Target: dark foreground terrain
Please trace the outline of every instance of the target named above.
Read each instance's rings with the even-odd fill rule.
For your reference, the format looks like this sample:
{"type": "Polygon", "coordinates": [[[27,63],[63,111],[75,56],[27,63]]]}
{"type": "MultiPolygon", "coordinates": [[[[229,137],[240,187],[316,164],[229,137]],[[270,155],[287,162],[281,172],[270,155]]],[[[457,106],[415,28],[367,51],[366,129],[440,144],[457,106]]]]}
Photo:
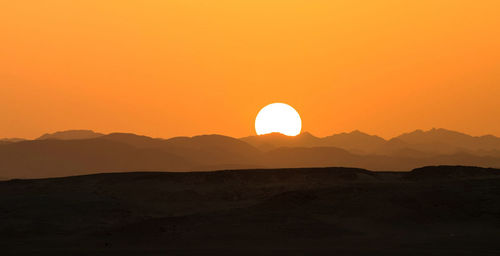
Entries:
{"type": "Polygon", "coordinates": [[[372,172],[360,169],[338,168],[251,170],[187,173],[119,173],[32,180],[13,180],[0,182],[0,255],[275,255],[500,255],[500,170],[469,167],[440,166],[417,169],[407,173],[372,172]]]}

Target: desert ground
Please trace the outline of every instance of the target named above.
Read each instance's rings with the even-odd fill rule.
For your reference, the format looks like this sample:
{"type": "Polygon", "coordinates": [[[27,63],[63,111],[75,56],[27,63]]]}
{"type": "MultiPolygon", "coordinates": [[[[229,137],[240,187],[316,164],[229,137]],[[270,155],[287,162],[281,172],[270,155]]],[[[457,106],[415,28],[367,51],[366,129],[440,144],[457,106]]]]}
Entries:
{"type": "Polygon", "coordinates": [[[0,244],[3,249],[2,255],[270,255],[500,255],[500,170],[457,166],[439,166],[416,169],[410,172],[373,172],[361,169],[339,168],[270,169],[180,173],[148,172],[116,173],[41,179],[0,181],[0,244]]]}

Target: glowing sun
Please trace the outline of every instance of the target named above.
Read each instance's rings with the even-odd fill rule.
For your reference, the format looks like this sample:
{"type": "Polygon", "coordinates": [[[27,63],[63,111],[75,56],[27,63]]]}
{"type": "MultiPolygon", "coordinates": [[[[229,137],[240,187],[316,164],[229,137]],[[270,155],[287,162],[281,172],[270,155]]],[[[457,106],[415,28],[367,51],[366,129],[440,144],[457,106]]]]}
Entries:
{"type": "Polygon", "coordinates": [[[255,123],[255,129],[257,134],[261,135],[275,132],[290,136],[295,136],[299,134],[301,130],[302,124],[301,119],[297,111],[292,107],[286,104],[282,103],[273,103],[266,106],[260,110],[256,118],[255,123]]]}

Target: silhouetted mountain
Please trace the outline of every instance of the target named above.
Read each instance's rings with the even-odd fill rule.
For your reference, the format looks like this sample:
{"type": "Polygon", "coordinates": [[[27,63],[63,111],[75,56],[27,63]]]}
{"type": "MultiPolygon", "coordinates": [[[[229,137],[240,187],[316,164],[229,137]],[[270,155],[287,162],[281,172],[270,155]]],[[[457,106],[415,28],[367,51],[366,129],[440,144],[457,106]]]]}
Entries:
{"type": "Polygon", "coordinates": [[[196,163],[191,160],[186,160],[178,156],[159,149],[141,149],[122,143],[98,138],[96,139],[66,140],[41,140],[27,141],[3,145],[0,145],[0,176],[21,178],[26,177],[43,177],[66,176],[91,173],[121,171],[158,170],[183,171],[191,170],[196,163]]]}
{"type": "Polygon", "coordinates": [[[490,135],[475,137],[461,133],[442,129],[434,129],[427,131],[417,130],[413,132],[404,134],[388,140],[382,138],[374,135],[370,135],[356,130],[352,132],[336,134],[322,138],[315,137],[307,132],[295,137],[291,137],[280,134],[271,134],[260,136],[250,136],[240,139],[262,150],[267,151],[281,147],[335,147],[344,149],[354,154],[424,157],[429,157],[433,155],[452,154],[463,152],[474,154],[480,156],[489,156],[500,157],[500,138],[490,135]]]}
{"type": "Polygon", "coordinates": [[[92,139],[62,140],[50,139],[29,141],[0,145],[0,176],[13,178],[26,177],[43,177],[66,176],[81,174],[115,171],[181,171],[208,170],[232,168],[254,168],[261,167],[260,151],[242,141],[225,136],[213,135],[196,136],[191,138],[181,137],[165,140],[130,134],[115,133],[92,139]]]}
{"type": "Polygon", "coordinates": [[[165,144],[162,148],[169,152],[173,152],[187,159],[193,159],[205,166],[199,166],[203,170],[208,170],[230,168],[251,168],[262,167],[260,157],[261,153],[259,150],[240,140],[222,135],[200,135],[202,136],[186,137],[179,137],[166,140],[165,144]]]}
{"type": "Polygon", "coordinates": [[[27,139],[19,138],[3,138],[1,139],[0,140],[0,144],[5,144],[14,143],[24,141],[27,139]]]}
{"type": "Polygon", "coordinates": [[[358,160],[358,156],[340,148],[328,147],[295,148],[284,147],[267,152],[265,155],[267,165],[274,168],[307,167],[305,166],[314,167],[340,166],[347,167],[351,167],[358,160]]]}
{"type": "Polygon", "coordinates": [[[500,168],[500,158],[496,157],[478,156],[465,153],[460,153],[449,155],[438,155],[432,154],[428,156],[421,156],[415,157],[402,154],[397,156],[381,155],[365,155],[355,154],[339,148],[325,147],[314,147],[310,148],[281,148],[267,152],[264,157],[266,166],[277,168],[323,167],[334,166],[338,166],[370,169],[378,171],[406,171],[423,166],[430,165],[463,165],[500,168]]]}
{"type": "Polygon", "coordinates": [[[482,152],[485,153],[497,150],[500,150],[500,138],[490,135],[476,137],[461,133],[444,129],[432,129],[428,131],[417,130],[413,132],[403,134],[397,137],[396,138],[411,146],[412,148],[420,151],[444,154],[451,154],[459,152],[471,152],[478,153],[482,152]]]}
{"type": "Polygon", "coordinates": [[[112,134],[105,135],[100,138],[103,139],[119,142],[122,143],[139,148],[156,148],[160,147],[164,144],[165,140],[163,139],[147,137],[147,136],[133,134],[131,133],[110,133],[112,134]]]}
{"type": "Polygon", "coordinates": [[[359,131],[355,131],[348,133],[334,134],[334,135],[322,138],[318,138],[307,132],[302,133],[297,136],[288,136],[276,133],[258,136],[251,136],[242,138],[240,139],[262,150],[267,151],[281,147],[335,147],[345,149],[355,153],[371,153],[381,149],[381,148],[386,141],[384,139],[377,136],[365,134],[359,131]]]}
{"type": "Polygon", "coordinates": [[[155,139],[145,136],[141,136],[133,134],[114,133],[101,137],[103,139],[116,141],[140,148],[155,148],[180,156],[197,164],[197,170],[210,170],[224,168],[247,168],[260,166],[258,156],[261,152],[255,148],[240,140],[225,136],[219,135],[205,135],[190,137],[177,137],[166,140],[162,139],[155,139]]]}
{"type": "Polygon", "coordinates": [[[314,136],[308,132],[304,132],[296,136],[287,136],[280,133],[273,133],[264,135],[256,136],[249,136],[240,139],[246,142],[255,147],[262,150],[267,151],[281,147],[311,147],[322,146],[321,139],[314,136]]]}
{"type": "Polygon", "coordinates": [[[45,134],[38,138],[36,139],[39,140],[53,139],[62,140],[68,140],[89,139],[96,138],[104,135],[100,133],[96,133],[90,130],[69,130],[67,131],[61,131],[50,134],[45,134]]]}
{"type": "Polygon", "coordinates": [[[373,135],[369,135],[358,130],[348,133],[342,133],[322,138],[322,144],[325,146],[329,146],[342,148],[351,151],[351,152],[367,154],[379,151],[383,147],[386,142],[383,138],[373,135]]]}
{"type": "Polygon", "coordinates": [[[305,133],[295,137],[290,137],[278,134],[247,137],[240,140],[222,135],[206,135],[191,137],[176,137],[168,140],[123,133],[114,133],[91,139],[59,140],[54,139],[27,141],[0,144],[0,176],[9,178],[22,177],[44,177],[63,176],[110,171],[202,171],[222,169],[314,167],[341,166],[370,169],[380,171],[405,171],[427,165],[465,165],[500,168],[500,157],[494,143],[498,138],[492,136],[474,137],[446,131],[432,131],[426,132],[416,132],[386,141],[379,137],[365,134],[357,131],[321,138],[305,133]],[[453,141],[457,137],[475,151],[459,147],[448,141],[453,141]],[[450,149],[441,151],[431,150],[431,147],[450,149]],[[332,144],[339,147],[325,146],[332,144]],[[249,144],[256,145],[260,150],[249,144]],[[425,137],[420,139],[414,137],[425,137]]]}

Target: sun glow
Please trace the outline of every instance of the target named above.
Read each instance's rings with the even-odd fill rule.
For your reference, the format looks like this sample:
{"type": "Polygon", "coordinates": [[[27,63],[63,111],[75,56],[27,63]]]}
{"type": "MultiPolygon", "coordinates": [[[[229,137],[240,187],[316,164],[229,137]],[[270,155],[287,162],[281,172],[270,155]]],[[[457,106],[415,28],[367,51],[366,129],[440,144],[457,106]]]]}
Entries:
{"type": "Polygon", "coordinates": [[[257,134],[261,135],[275,132],[290,136],[295,136],[299,134],[301,130],[302,124],[300,116],[296,110],[292,107],[286,104],[282,103],[273,103],[266,106],[260,110],[256,118],[255,123],[255,129],[257,134]]]}

